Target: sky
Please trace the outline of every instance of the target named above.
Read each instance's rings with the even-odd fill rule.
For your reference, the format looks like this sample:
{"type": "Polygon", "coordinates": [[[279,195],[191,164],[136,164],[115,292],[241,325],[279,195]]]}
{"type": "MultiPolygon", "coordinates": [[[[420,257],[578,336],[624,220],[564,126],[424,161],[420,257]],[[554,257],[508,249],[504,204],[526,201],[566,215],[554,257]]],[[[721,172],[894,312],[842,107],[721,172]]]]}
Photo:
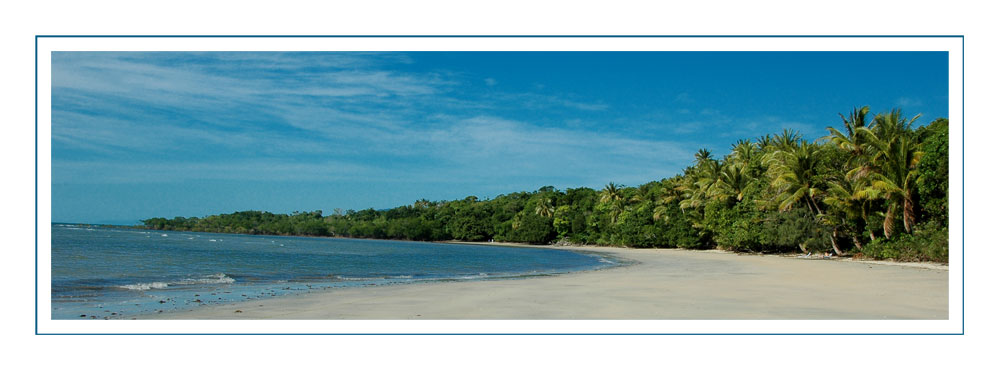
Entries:
{"type": "Polygon", "coordinates": [[[921,113],[917,126],[948,115],[947,52],[354,52],[52,52],[52,221],[59,222],[134,224],[149,217],[195,217],[246,210],[276,212],[383,209],[410,204],[419,199],[451,200],[473,195],[483,199],[550,186],[560,189],[583,187],[599,189],[610,182],[631,186],[671,177],[691,164],[698,149],[707,148],[720,159],[736,141],[793,128],[812,141],[827,134],[826,126],[843,127],[839,114],[867,104],[875,113],[900,108],[908,118],[921,113]]]}

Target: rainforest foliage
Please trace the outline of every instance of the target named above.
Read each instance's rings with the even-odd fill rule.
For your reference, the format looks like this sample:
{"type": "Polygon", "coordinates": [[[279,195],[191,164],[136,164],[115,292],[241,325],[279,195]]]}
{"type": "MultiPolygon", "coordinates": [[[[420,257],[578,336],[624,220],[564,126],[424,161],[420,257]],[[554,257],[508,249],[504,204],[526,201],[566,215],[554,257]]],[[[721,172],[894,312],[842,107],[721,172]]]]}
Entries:
{"type": "Polygon", "coordinates": [[[247,211],[197,218],[154,218],[142,221],[150,229],[256,234],[295,235],[418,240],[508,241],[541,244],[563,241],[585,244],[618,245],[643,248],[655,247],[716,248],[742,252],[827,252],[889,259],[948,261],[948,119],[938,119],[925,126],[913,127],[917,117],[907,118],[898,110],[872,115],[866,106],[841,116],[843,126],[827,128],[829,135],[810,142],[791,130],[732,143],[731,152],[718,156],[703,148],[697,152],[691,165],[678,175],[633,187],[610,183],[602,189],[574,188],[559,190],[549,186],[530,192],[517,192],[482,200],[473,196],[453,201],[420,201],[388,210],[338,210],[325,217],[321,211],[280,214],[258,211],[247,211]]]}

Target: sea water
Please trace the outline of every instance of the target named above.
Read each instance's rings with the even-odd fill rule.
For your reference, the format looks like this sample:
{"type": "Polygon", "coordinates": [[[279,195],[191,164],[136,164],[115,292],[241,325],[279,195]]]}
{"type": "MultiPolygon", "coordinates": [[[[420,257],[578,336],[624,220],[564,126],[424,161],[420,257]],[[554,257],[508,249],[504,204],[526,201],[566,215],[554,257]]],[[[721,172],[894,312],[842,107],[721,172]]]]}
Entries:
{"type": "Polygon", "coordinates": [[[551,249],[431,243],[423,242],[297,237],[262,236],[95,227],[67,224],[52,224],[51,293],[53,319],[100,319],[133,318],[138,315],[193,309],[199,306],[214,305],[314,291],[351,287],[417,283],[430,281],[508,279],[557,274],[610,267],[620,264],[607,256],[551,249]]]}

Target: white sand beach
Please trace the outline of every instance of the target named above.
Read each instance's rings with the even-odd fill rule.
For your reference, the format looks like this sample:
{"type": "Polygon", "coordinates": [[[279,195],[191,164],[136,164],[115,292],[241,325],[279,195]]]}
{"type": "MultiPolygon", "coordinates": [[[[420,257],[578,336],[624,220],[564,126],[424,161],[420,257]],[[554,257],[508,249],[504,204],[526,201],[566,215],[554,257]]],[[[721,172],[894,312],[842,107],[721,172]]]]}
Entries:
{"type": "Polygon", "coordinates": [[[777,256],[739,255],[725,252],[664,249],[632,249],[588,246],[559,248],[606,253],[635,263],[624,267],[544,277],[503,280],[422,283],[386,286],[336,289],[232,304],[205,306],[193,310],[145,316],[140,319],[596,319],[948,319],[948,266],[930,264],[889,264],[845,260],[805,259],[777,256]]]}

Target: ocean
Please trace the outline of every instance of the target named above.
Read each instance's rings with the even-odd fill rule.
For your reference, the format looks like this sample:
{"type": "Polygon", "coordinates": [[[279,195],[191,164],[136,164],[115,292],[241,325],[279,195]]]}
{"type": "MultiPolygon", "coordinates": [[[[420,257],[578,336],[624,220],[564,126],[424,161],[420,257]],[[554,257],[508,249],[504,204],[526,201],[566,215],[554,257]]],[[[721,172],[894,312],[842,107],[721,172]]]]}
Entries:
{"type": "Polygon", "coordinates": [[[514,279],[605,268],[621,264],[608,256],[551,249],[432,243],[422,242],[301,237],[263,236],[96,227],[68,224],[52,224],[52,271],[51,294],[53,319],[131,319],[138,315],[187,310],[197,307],[349,287],[407,284],[432,281],[514,279]]]}

